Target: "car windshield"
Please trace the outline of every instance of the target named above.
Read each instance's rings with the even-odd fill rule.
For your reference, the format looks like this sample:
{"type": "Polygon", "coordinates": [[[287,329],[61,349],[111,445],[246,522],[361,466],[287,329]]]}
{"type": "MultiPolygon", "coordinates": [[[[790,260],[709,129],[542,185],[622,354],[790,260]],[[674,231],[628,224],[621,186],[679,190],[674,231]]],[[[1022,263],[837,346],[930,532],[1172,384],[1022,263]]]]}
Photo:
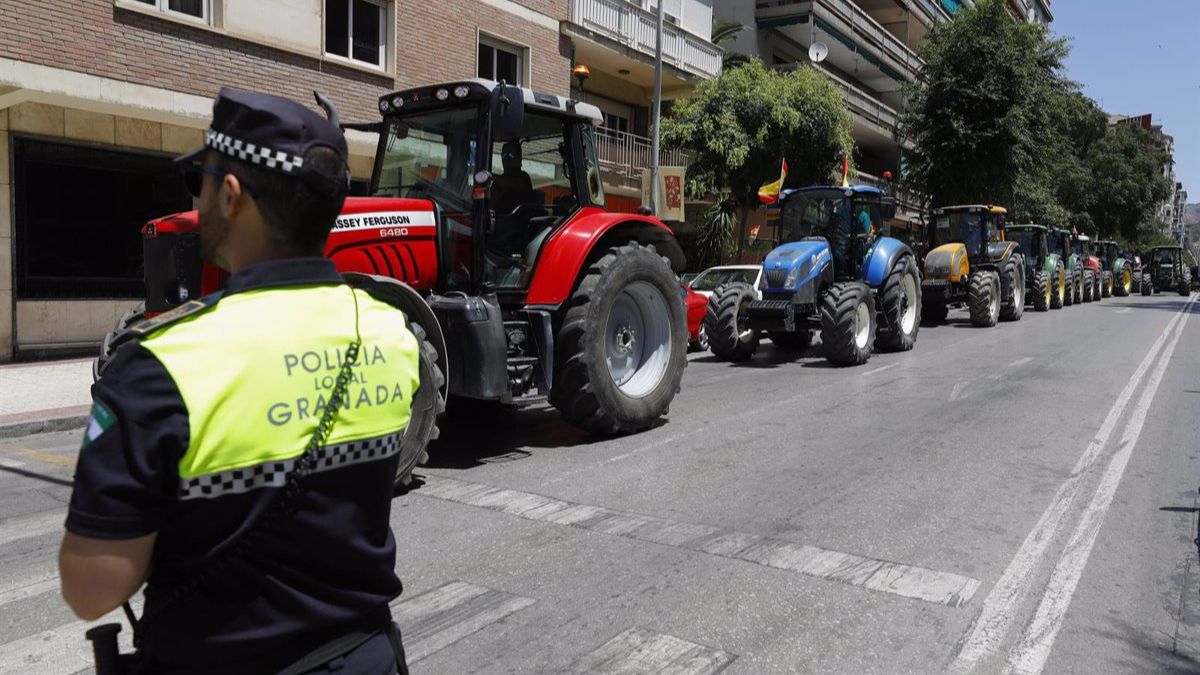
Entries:
{"type": "Polygon", "coordinates": [[[754,285],[758,274],[758,269],[746,269],[714,268],[706,271],[692,281],[690,286],[693,290],[702,291],[713,291],[720,285],[737,282],[754,285]]]}
{"type": "Polygon", "coordinates": [[[829,190],[806,190],[793,193],[786,198],[781,211],[778,228],[778,241],[782,243],[796,241],[808,236],[822,236],[833,227],[840,227],[849,233],[851,226],[851,202],[842,190],[831,189],[829,190]]]}

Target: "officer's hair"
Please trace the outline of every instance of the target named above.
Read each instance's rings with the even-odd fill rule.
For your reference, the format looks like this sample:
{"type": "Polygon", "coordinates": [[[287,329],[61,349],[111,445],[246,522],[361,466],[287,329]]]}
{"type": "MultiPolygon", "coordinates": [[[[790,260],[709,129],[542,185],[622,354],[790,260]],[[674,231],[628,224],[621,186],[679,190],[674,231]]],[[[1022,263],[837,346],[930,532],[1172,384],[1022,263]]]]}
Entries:
{"type": "MultiPolygon", "coordinates": [[[[280,246],[315,255],[323,255],[324,243],[343,205],[348,189],[344,181],[327,181],[316,179],[320,186],[315,188],[299,178],[244,163],[220,154],[219,167],[228,171],[249,185],[249,191],[268,226],[271,239],[280,246]]],[[[322,176],[346,175],[346,165],[336,152],[327,147],[317,146],[306,152],[303,158],[303,167],[322,176]]]]}

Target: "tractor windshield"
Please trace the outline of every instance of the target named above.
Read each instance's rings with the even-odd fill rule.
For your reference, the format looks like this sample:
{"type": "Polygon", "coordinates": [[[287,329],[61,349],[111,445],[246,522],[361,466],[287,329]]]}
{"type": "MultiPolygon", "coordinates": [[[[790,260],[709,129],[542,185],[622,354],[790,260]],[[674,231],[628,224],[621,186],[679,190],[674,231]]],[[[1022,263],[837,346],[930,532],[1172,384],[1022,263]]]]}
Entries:
{"type": "Polygon", "coordinates": [[[790,194],[783,205],[778,228],[778,241],[782,243],[795,241],[812,236],[828,236],[837,229],[847,234],[868,234],[871,227],[871,215],[864,210],[861,215],[852,213],[852,202],[841,189],[804,190],[790,194]]]}
{"type": "Polygon", "coordinates": [[[1079,239],[1073,239],[1071,243],[1071,249],[1074,254],[1084,257],[1088,257],[1088,251],[1087,242],[1079,239]]]}
{"type": "Polygon", "coordinates": [[[1018,243],[1027,260],[1031,262],[1044,259],[1046,251],[1042,250],[1042,238],[1038,236],[1038,232],[1034,230],[1010,228],[1007,233],[1007,238],[1018,243]]]}
{"type": "Polygon", "coordinates": [[[401,118],[389,117],[385,124],[386,141],[374,191],[375,196],[421,198],[436,201],[446,215],[453,214],[470,218],[472,199],[470,182],[476,166],[480,108],[475,106],[436,110],[401,118]]]}
{"type": "MultiPolygon", "coordinates": [[[[934,248],[949,243],[963,243],[966,247],[969,254],[978,254],[982,249],[985,239],[983,214],[978,213],[964,212],[940,214],[936,219],[931,243],[934,248]]],[[[991,240],[990,232],[986,240],[991,240]]]]}

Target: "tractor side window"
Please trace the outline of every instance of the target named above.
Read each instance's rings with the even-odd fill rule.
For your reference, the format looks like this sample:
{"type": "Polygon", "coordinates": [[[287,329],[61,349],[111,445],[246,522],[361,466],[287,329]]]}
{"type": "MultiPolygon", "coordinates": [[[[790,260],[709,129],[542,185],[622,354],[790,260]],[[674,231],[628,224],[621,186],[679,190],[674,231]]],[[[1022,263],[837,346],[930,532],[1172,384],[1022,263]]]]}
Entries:
{"type": "Polygon", "coordinates": [[[596,147],[595,140],[595,128],[590,125],[581,125],[582,137],[584,152],[584,162],[586,174],[585,179],[585,186],[590,202],[595,205],[605,205],[605,196],[596,147]]]}
{"type": "Polygon", "coordinates": [[[986,221],[986,239],[989,243],[1001,241],[1000,234],[996,221],[992,218],[988,218],[986,221]]]}
{"type": "Polygon", "coordinates": [[[579,207],[575,179],[570,170],[573,160],[566,120],[553,115],[527,109],[521,138],[493,143],[491,155],[493,179],[491,205],[494,216],[492,230],[487,234],[486,278],[499,289],[518,289],[527,286],[537,254],[546,238],[579,207]]]}

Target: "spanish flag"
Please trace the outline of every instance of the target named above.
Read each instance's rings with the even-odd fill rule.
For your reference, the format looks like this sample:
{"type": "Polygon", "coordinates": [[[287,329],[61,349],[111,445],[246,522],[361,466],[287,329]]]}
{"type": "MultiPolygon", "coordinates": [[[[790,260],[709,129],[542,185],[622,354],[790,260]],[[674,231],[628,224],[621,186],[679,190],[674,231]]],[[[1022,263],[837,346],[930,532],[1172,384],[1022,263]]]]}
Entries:
{"type": "Polygon", "coordinates": [[[841,187],[846,188],[851,187],[848,181],[849,161],[849,157],[847,156],[843,158],[842,176],[841,187]]]}
{"type": "Polygon", "coordinates": [[[781,167],[781,174],[778,180],[760,187],[758,194],[761,203],[769,205],[777,203],[782,187],[787,175],[788,169],[786,159],[783,159],[781,167]]]}

